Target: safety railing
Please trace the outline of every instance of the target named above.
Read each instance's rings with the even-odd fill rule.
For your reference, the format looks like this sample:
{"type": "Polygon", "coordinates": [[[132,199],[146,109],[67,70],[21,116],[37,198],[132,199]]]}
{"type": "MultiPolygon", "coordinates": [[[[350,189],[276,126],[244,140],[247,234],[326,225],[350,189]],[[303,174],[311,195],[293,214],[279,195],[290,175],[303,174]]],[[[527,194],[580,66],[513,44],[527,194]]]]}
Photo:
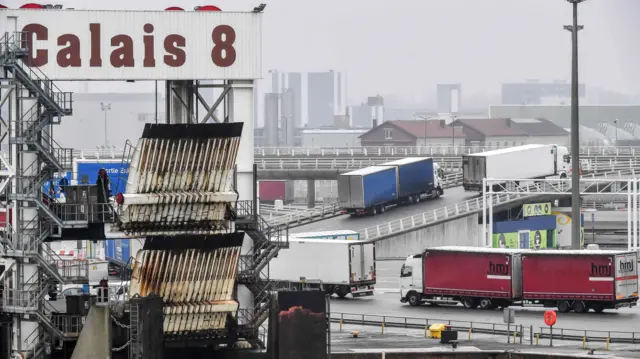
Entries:
{"type": "MultiPolygon", "coordinates": [[[[255,163],[258,165],[258,170],[310,170],[314,171],[329,170],[355,170],[371,166],[379,165],[397,159],[392,158],[348,159],[317,159],[256,159],[255,163]]],[[[461,167],[461,158],[436,158],[435,160],[443,170],[459,170],[461,167]]]]}
{"type": "Polygon", "coordinates": [[[540,339],[551,339],[561,341],[580,341],[584,347],[588,342],[597,342],[609,344],[614,343],[635,344],[640,342],[640,332],[598,330],[566,328],[556,327],[552,328],[539,326],[484,322],[429,318],[404,317],[332,312],[330,316],[331,323],[338,323],[341,331],[343,325],[350,325],[379,327],[384,335],[384,328],[398,328],[419,330],[424,332],[424,337],[428,336],[429,327],[434,324],[444,324],[454,330],[467,333],[468,339],[472,341],[472,334],[504,335],[511,343],[511,339],[521,344],[540,345],[540,339]]]}
{"type": "MultiPolygon", "coordinates": [[[[401,157],[405,156],[458,156],[465,154],[477,153],[507,147],[501,146],[495,146],[491,147],[481,146],[411,146],[405,147],[383,146],[353,147],[338,147],[316,148],[294,147],[256,147],[253,154],[257,157],[335,157],[348,156],[355,157],[359,156],[363,157],[376,156],[401,157]]],[[[580,155],[591,156],[635,156],[640,151],[640,147],[626,146],[580,146],[580,155]]]]}
{"type": "MultiPolygon", "coordinates": [[[[387,238],[402,232],[408,231],[433,224],[442,221],[481,212],[485,201],[481,198],[476,198],[448,206],[432,210],[422,213],[359,230],[360,239],[367,240],[378,240],[387,238]]],[[[519,194],[494,194],[491,198],[493,206],[508,203],[517,199],[537,196],[533,187],[533,191],[519,194]]],[[[634,170],[630,170],[625,172],[619,171],[587,175],[583,175],[583,178],[603,178],[607,180],[624,179],[628,179],[628,176],[633,176],[634,170]]]]}

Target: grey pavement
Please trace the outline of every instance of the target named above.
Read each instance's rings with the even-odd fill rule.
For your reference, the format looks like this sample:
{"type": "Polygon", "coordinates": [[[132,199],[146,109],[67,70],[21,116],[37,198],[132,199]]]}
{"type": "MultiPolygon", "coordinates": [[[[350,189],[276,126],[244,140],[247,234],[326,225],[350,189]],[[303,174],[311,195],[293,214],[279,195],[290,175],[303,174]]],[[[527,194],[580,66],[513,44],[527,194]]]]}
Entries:
{"type": "Polygon", "coordinates": [[[425,338],[424,331],[418,330],[394,329],[385,328],[384,335],[380,327],[365,327],[354,325],[343,325],[341,332],[338,324],[331,324],[331,352],[338,352],[435,352],[443,351],[470,352],[476,352],[480,350],[503,351],[534,352],[538,353],[576,355],[585,356],[590,349],[596,350],[593,357],[606,358],[640,358],[640,346],[629,344],[610,344],[608,351],[604,342],[588,342],[585,349],[582,348],[582,342],[554,340],[552,348],[548,339],[543,339],[531,342],[529,338],[523,338],[521,345],[520,338],[516,338],[516,345],[512,336],[507,339],[506,335],[489,335],[473,333],[470,340],[467,332],[458,332],[458,346],[454,350],[450,344],[440,344],[438,339],[425,338]],[[352,332],[358,331],[358,338],[354,338],[352,332]]]}

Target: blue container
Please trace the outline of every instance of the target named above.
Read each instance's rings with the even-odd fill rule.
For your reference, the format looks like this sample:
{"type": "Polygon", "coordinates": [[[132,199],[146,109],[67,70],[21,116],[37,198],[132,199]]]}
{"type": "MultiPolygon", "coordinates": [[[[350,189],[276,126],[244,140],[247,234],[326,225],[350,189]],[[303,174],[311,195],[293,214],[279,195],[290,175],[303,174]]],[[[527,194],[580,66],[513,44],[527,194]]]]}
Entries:
{"type": "Polygon", "coordinates": [[[363,209],[392,202],[398,198],[397,189],[397,168],[392,166],[373,166],[339,175],[338,182],[338,189],[341,207],[344,208],[363,209]]]}
{"type": "Polygon", "coordinates": [[[414,195],[427,194],[431,192],[434,188],[434,176],[433,159],[425,157],[410,157],[382,164],[381,166],[393,166],[397,167],[398,173],[398,197],[402,198],[414,195]]]}

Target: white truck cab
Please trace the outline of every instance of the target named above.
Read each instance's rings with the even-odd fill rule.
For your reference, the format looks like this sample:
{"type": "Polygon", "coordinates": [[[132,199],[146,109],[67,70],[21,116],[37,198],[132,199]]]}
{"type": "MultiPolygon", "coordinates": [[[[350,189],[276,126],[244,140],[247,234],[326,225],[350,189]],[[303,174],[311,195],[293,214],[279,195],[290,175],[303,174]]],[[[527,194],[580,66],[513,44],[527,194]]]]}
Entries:
{"type": "Polygon", "coordinates": [[[401,269],[400,287],[401,301],[403,303],[408,303],[414,307],[422,303],[423,283],[423,257],[421,254],[417,254],[407,257],[401,269]]]}

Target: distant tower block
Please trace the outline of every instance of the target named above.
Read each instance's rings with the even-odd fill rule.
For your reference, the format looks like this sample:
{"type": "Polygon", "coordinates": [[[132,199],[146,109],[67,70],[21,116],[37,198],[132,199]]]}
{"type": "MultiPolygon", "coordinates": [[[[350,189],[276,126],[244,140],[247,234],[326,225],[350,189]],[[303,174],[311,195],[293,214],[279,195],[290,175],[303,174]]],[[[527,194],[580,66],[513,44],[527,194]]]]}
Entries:
{"type": "Polygon", "coordinates": [[[438,113],[458,113],[461,108],[461,84],[437,84],[437,99],[438,113]]]}

